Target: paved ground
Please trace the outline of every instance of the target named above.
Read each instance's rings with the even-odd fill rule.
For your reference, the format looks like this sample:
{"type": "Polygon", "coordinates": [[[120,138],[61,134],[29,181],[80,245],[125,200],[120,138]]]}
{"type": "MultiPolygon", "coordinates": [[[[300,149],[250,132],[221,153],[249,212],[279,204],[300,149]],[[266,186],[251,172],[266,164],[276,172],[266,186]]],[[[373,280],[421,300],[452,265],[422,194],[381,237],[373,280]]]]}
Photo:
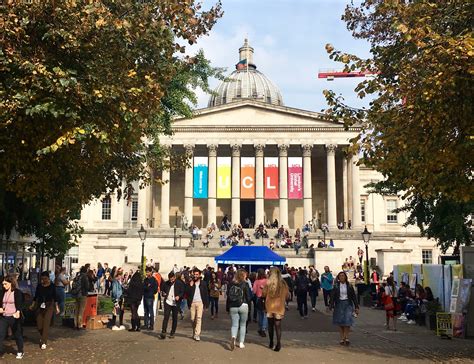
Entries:
{"type": "MultiPolygon", "coordinates": [[[[276,353],[267,348],[268,342],[257,335],[257,324],[250,323],[245,349],[236,348],[233,352],[229,351],[230,321],[222,306],[219,319],[211,321],[209,313],[204,317],[202,341],[197,343],[191,339],[191,326],[187,315],[184,320],[179,322],[176,338],[162,341],[158,339],[161,326],[162,316],[158,315],[155,332],[143,331],[139,333],[124,331],[99,330],[78,332],[62,327],[53,327],[49,346],[44,352],[38,348],[39,337],[34,328],[25,328],[26,341],[24,362],[33,363],[143,363],[152,361],[163,363],[178,363],[193,362],[210,364],[215,363],[242,363],[249,362],[261,364],[266,363],[338,363],[351,361],[381,363],[414,363],[429,362],[474,363],[474,340],[445,340],[438,338],[424,327],[410,326],[400,322],[398,332],[383,330],[384,312],[377,310],[363,308],[351,335],[351,347],[340,347],[337,329],[331,323],[331,318],[318,301],[318,311],[310,314],[309,320],[301,320],[297,314],[295,304],[291,304],[289,311],[283,322],[283,333],[282,352],[276,353]]],[[[14,342],[9,340],[6,344],[7,352],[1,362],[17,362],[14,357],[14,342]]]]}

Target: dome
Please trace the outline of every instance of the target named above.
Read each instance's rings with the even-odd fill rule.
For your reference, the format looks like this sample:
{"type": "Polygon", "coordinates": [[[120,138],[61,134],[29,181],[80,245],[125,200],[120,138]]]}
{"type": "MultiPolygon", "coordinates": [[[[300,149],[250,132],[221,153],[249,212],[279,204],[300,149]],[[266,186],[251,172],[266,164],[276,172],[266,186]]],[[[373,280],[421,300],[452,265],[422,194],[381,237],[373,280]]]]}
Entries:
{"type": "Polygon", "coordinates": [[[234,102],[244,99],[253,99],[270,104],[282,106],[283,102],[281,94],[278,88],[262,73],[255,68],[257,68],[253,61],[253,48],[248,45],[246,38],[244,44],[239,50],[240,59],[236,66],[236,70],[228,76],[228,80],[224,81],[216,88],[215,93],[209,100],[208,106],[211,107],[234,102]]]}

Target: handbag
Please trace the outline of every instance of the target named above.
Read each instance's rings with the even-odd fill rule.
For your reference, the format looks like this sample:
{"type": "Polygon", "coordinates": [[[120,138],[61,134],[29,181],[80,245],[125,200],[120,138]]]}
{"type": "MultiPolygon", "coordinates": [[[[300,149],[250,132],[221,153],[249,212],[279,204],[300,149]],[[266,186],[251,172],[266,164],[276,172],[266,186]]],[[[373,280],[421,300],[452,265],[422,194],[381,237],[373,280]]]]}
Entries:
{"type": "Polygon", "coordinates": [[[394,305],[393,300],[391,296],[386,296],[384,302],[384,309],[387,311],[391,311],[393,310],[395,306],[394,305]]]}
{"type": "Polygon", "coordinates": [[[265,298],[261,297],[257,297],[256,306],[257,310],[264,311],[265,309],[265,298]]]}

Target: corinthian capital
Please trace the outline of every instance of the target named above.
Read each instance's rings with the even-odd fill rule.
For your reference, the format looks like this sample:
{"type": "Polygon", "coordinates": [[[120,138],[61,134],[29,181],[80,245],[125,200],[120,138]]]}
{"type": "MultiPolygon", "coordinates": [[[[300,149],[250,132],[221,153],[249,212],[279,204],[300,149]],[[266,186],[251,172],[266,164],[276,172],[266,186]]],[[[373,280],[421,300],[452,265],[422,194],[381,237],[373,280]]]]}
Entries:
{"type": "Polygon", "coordinates": [[[326,150],[328,155],[334,155],[337,148],[337,144],[326,144],[326,150]]]}
{"type": "Polygon", "coordinates": [[[235,157],[240,157],[241,147],[241,145],[239,144],[232,144],[231,146],[232,152],[232,156],[235,157]]]}
{"type": "Polygon", "coordinates": [[[304,144],[303,146],[302,144],[303,156],[304,157],[311,157],[311,153],[312,151],[313,145],[309,144],[304,144]]]}
{"type": "Polygon", "coordinates": [[[280,156],[284,157],[288,155],[288,153],[289,145],[285,144],[279,144],[278,147],[279,152],[279,156],[280,156]]]}
{"type": "Polygon", "coordinates": [[[192,144],[185,144],[184,146],[186,155],[188,156],[192,156],[194,151],[195,146],[192,144]]]}
{"type": "Polygon", "coordinates": [[[217,156],[217,152],[218,146],[217,144],[209,144],[207,145],[209,156],[217,156]]]}
{"type": "Polygon", "coordinates": [[[265,144],[256,144],[254,145],[255,151],[255,155],[258,157],[263,157],[264,153],[265,144]]]}

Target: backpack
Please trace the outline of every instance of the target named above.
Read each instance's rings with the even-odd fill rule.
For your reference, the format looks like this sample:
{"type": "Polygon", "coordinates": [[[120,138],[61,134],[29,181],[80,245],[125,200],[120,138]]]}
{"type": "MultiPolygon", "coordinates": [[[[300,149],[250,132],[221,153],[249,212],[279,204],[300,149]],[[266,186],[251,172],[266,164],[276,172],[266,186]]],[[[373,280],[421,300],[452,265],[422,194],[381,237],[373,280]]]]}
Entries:
{"type": "Polygon", "coordinates": [[[81,284],[81,278],[82,278],[81,274],[77,274],[72,283],[72,287],[70,292],[72,296],[76,298],[81,296],[82,295],[81,284]]]}
{"type": "Polygon", "coordinates": [[[308,279],[305,277],[299,277],[297,280],[297,291],[302,292],[307,291],[308,289],[308,279]]]}
{"type": "Polygon", "coordinates": [[[234,284],[230,287],[228,295],[229,301],[229,302],[232,307],[239,307],[243,304],[244,298],[244,293],[240,285],[234,284]]]}

